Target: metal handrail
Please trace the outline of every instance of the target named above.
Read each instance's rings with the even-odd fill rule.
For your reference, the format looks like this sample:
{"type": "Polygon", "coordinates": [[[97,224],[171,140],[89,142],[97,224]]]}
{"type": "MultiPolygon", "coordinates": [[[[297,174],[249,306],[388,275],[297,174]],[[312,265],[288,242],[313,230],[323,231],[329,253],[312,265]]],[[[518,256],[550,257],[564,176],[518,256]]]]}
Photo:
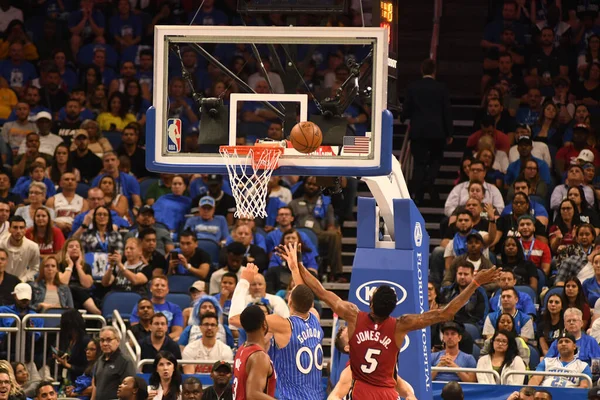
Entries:
{"type": "Polygon", "coordinates": [[[15,360],[12,361],[20,361],[21,347],[21,321],[18,315],[10,313],[0,313],[0,319],[10,318],[15,320],[15,327],[5,327],[1,328],[0,332],[4,332],[7,333],[7,357],[8,361],[11,361],[10,358],[12,346],[12,339],[11,334],[16,332],[15,339],[15,360]]]}
{"type": "MultiPolygon", "coordinates": [[[[219,359],[211,360],[191,360],[187,359],[189,360],[177,360],[178,365],[201,364],[211,365],[211,366],[217,362],[224,361],[219,359]]],[[[154,363],[154,359],[141,359],[137,364],[138,372],[141,372],[144,365],[152,364],[154,363]]],[[[229,363],[232,367],[233,367],[233,363],[229,363]]]]}
{"type": "Polygon", "coordinates": [[[126,331],[127,338],[125,338],[130,340],[125,340],[125,346],[126,350],[130,355],[136,364],[136,365],[140,362],[141,358],[141,348],[133,332],[129,330],[130,331],[126,331]]]}
{"type": "Polygon", "coordinates": [[[578,377],[587,380],[589,384],[589,388],[593,387],[593,383],[591,378],[587,374],[573,372],[573,373],[558,372],[546,371],[508,371],[502,376],[503,380],[500,384],[506,384],[506,380],[508,376],[515,375],[531,375],[548,376],[571,377],[578,377]]]}
{"type": "Polygon", "coordinates": [[[126,336],[127,329],[123,319],[122,318],[119,311],[116,308],[113,312],[112,320],[111,322],[112,326],[118,330],[120,334],[120,339],[123,340],[126,336]]]}
{"type": "Polygon", "coordinates": [[[493,375],[496,380],[496,382],[500,382],[500,375],[495,370],[491,370],[479,368],[473,368],[451,367],[441,367],[437,366],[435,367],[431,367],[431,372],[463,372],[484,373],[493,375]]]}

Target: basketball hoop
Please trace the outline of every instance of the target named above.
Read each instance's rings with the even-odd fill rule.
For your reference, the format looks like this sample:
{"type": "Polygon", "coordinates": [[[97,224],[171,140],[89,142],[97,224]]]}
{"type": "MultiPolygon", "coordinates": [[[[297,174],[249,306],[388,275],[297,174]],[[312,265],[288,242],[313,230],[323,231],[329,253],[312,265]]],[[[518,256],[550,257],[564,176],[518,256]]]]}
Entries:
{"type": "Polygon", "coordinates": [[[266,208],[267,198],[267,186],[273,172],[278,166],[278,161],[284,150],[279,142],[270,145],[264,144],[253,146],[220,146],[220,153],[227,168],[233,196],[236,202],[236,211],[234,215],[237,218],[248,218],[252,219],[256,217],[267,218],[266,208]]]}

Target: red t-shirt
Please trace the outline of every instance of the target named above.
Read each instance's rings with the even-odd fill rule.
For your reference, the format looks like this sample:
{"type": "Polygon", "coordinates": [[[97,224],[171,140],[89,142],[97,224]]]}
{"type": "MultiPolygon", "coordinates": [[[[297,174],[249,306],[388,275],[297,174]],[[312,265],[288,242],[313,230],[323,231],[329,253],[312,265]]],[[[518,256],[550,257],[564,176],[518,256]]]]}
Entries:
{"type": "MultiPolygon", "coordinates": [[[[577,163],[576,160],[580,152],[580,150],[575,149],[573,145],[569,145],[558,150],[556,157],[557,160],[564,160],[565,166],[569,166],[570,164],[577,163]]],[[[588,146],[586,149],[591,150],[594,155],[594,164],[596,167],[600,167],[600,153],[594,148],[588,146]]]]}
{"type": "MultiPolygon", "coordinates": [[[[509,138],[506,134],[499,130],[495,130],[494,137],[495,146],[496,150],[504,151],[507,155],[510,149],[510,142],[509,138]]],[[[482,131],[479,130],[469,136],[467,143],[467,148],[476,148],[478,142],[482,135],[482,131]]]]}
{"type": "Polygon", "coordinates": [[[527,241],[521,239],[521,242],[525,257],[525,259],[530,261],[535,264],[538,269],[541,269],[541,265],[544,263],[551,263],[551,251],[548,245],[544,243],[539,240],[534,239],[527,241]]]}
{"type": "Polygon", "coordinates": [[[25,237],[35,242],[39,246],[40,254],[43,255],[55,254],[59,252],[64,244],[65,240],[64,236],[61,230],[57,227],[52,227],[53,233],[53,240],[49,243],[44,243],[44,238],[35,237],[34,239],[33,227],[26,229],[25,237]]]}
{"type": "MultiPolygon", "coordinates": [[[[232,387],[233,395],[234,400],[246,400],[246,383],[248,375],[246,368],[248,358],[253,354],[257,352],[264,351],[261,347],[255,344],[248,345],[250,346],[244,345],[238,349],[234,363],[234,379],[232,387]]],[[[267,383],[264,392],[273,398],[275,396],[276,382],[276,374],[271,361],[271,368],[273,372],[272,375],[267,378],[267,383]]]]}

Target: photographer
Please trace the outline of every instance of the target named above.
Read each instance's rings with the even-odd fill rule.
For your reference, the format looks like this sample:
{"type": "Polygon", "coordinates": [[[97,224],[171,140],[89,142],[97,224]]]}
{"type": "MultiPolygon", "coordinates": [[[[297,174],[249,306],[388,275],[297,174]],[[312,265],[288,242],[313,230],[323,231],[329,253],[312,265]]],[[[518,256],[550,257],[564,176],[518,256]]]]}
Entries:
{"type": "Polygon", "coordinates": [[[116,251],[109,254],[108,259],[109,265],[102,279],[102,286],[109,287],[111,291],[131,291],[136,292],[142,295],[147,294],[146,285],[152,275],[152,271],[150,267],[143,262],[140,240],[136,238],[129,238],[126,242],[124,251],[125,263],[122,262],[122,256],[116,251]]]}

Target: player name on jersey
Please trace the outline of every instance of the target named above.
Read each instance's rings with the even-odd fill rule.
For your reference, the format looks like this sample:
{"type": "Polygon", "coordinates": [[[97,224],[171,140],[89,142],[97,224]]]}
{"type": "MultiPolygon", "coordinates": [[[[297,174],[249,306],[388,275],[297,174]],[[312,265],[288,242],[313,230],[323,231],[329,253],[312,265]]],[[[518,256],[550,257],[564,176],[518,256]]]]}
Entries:
{"type": "Polygon", "coordinates": [[[303,345],[304,341],[310,338],[316,338],[320,340],[322,331],[318,329],[312,328],[308,328],[308,329],[301,331],[297,336],[298,341],[303,345]]]}
{"type": "Polygon", "coordinates": [[[381,337],[380,332],[370,330],[366,330],[356,334],[357,345],[367,341],[373,341],[379,343],[387,349],[392,341],[388,336],[381,337]]]}

